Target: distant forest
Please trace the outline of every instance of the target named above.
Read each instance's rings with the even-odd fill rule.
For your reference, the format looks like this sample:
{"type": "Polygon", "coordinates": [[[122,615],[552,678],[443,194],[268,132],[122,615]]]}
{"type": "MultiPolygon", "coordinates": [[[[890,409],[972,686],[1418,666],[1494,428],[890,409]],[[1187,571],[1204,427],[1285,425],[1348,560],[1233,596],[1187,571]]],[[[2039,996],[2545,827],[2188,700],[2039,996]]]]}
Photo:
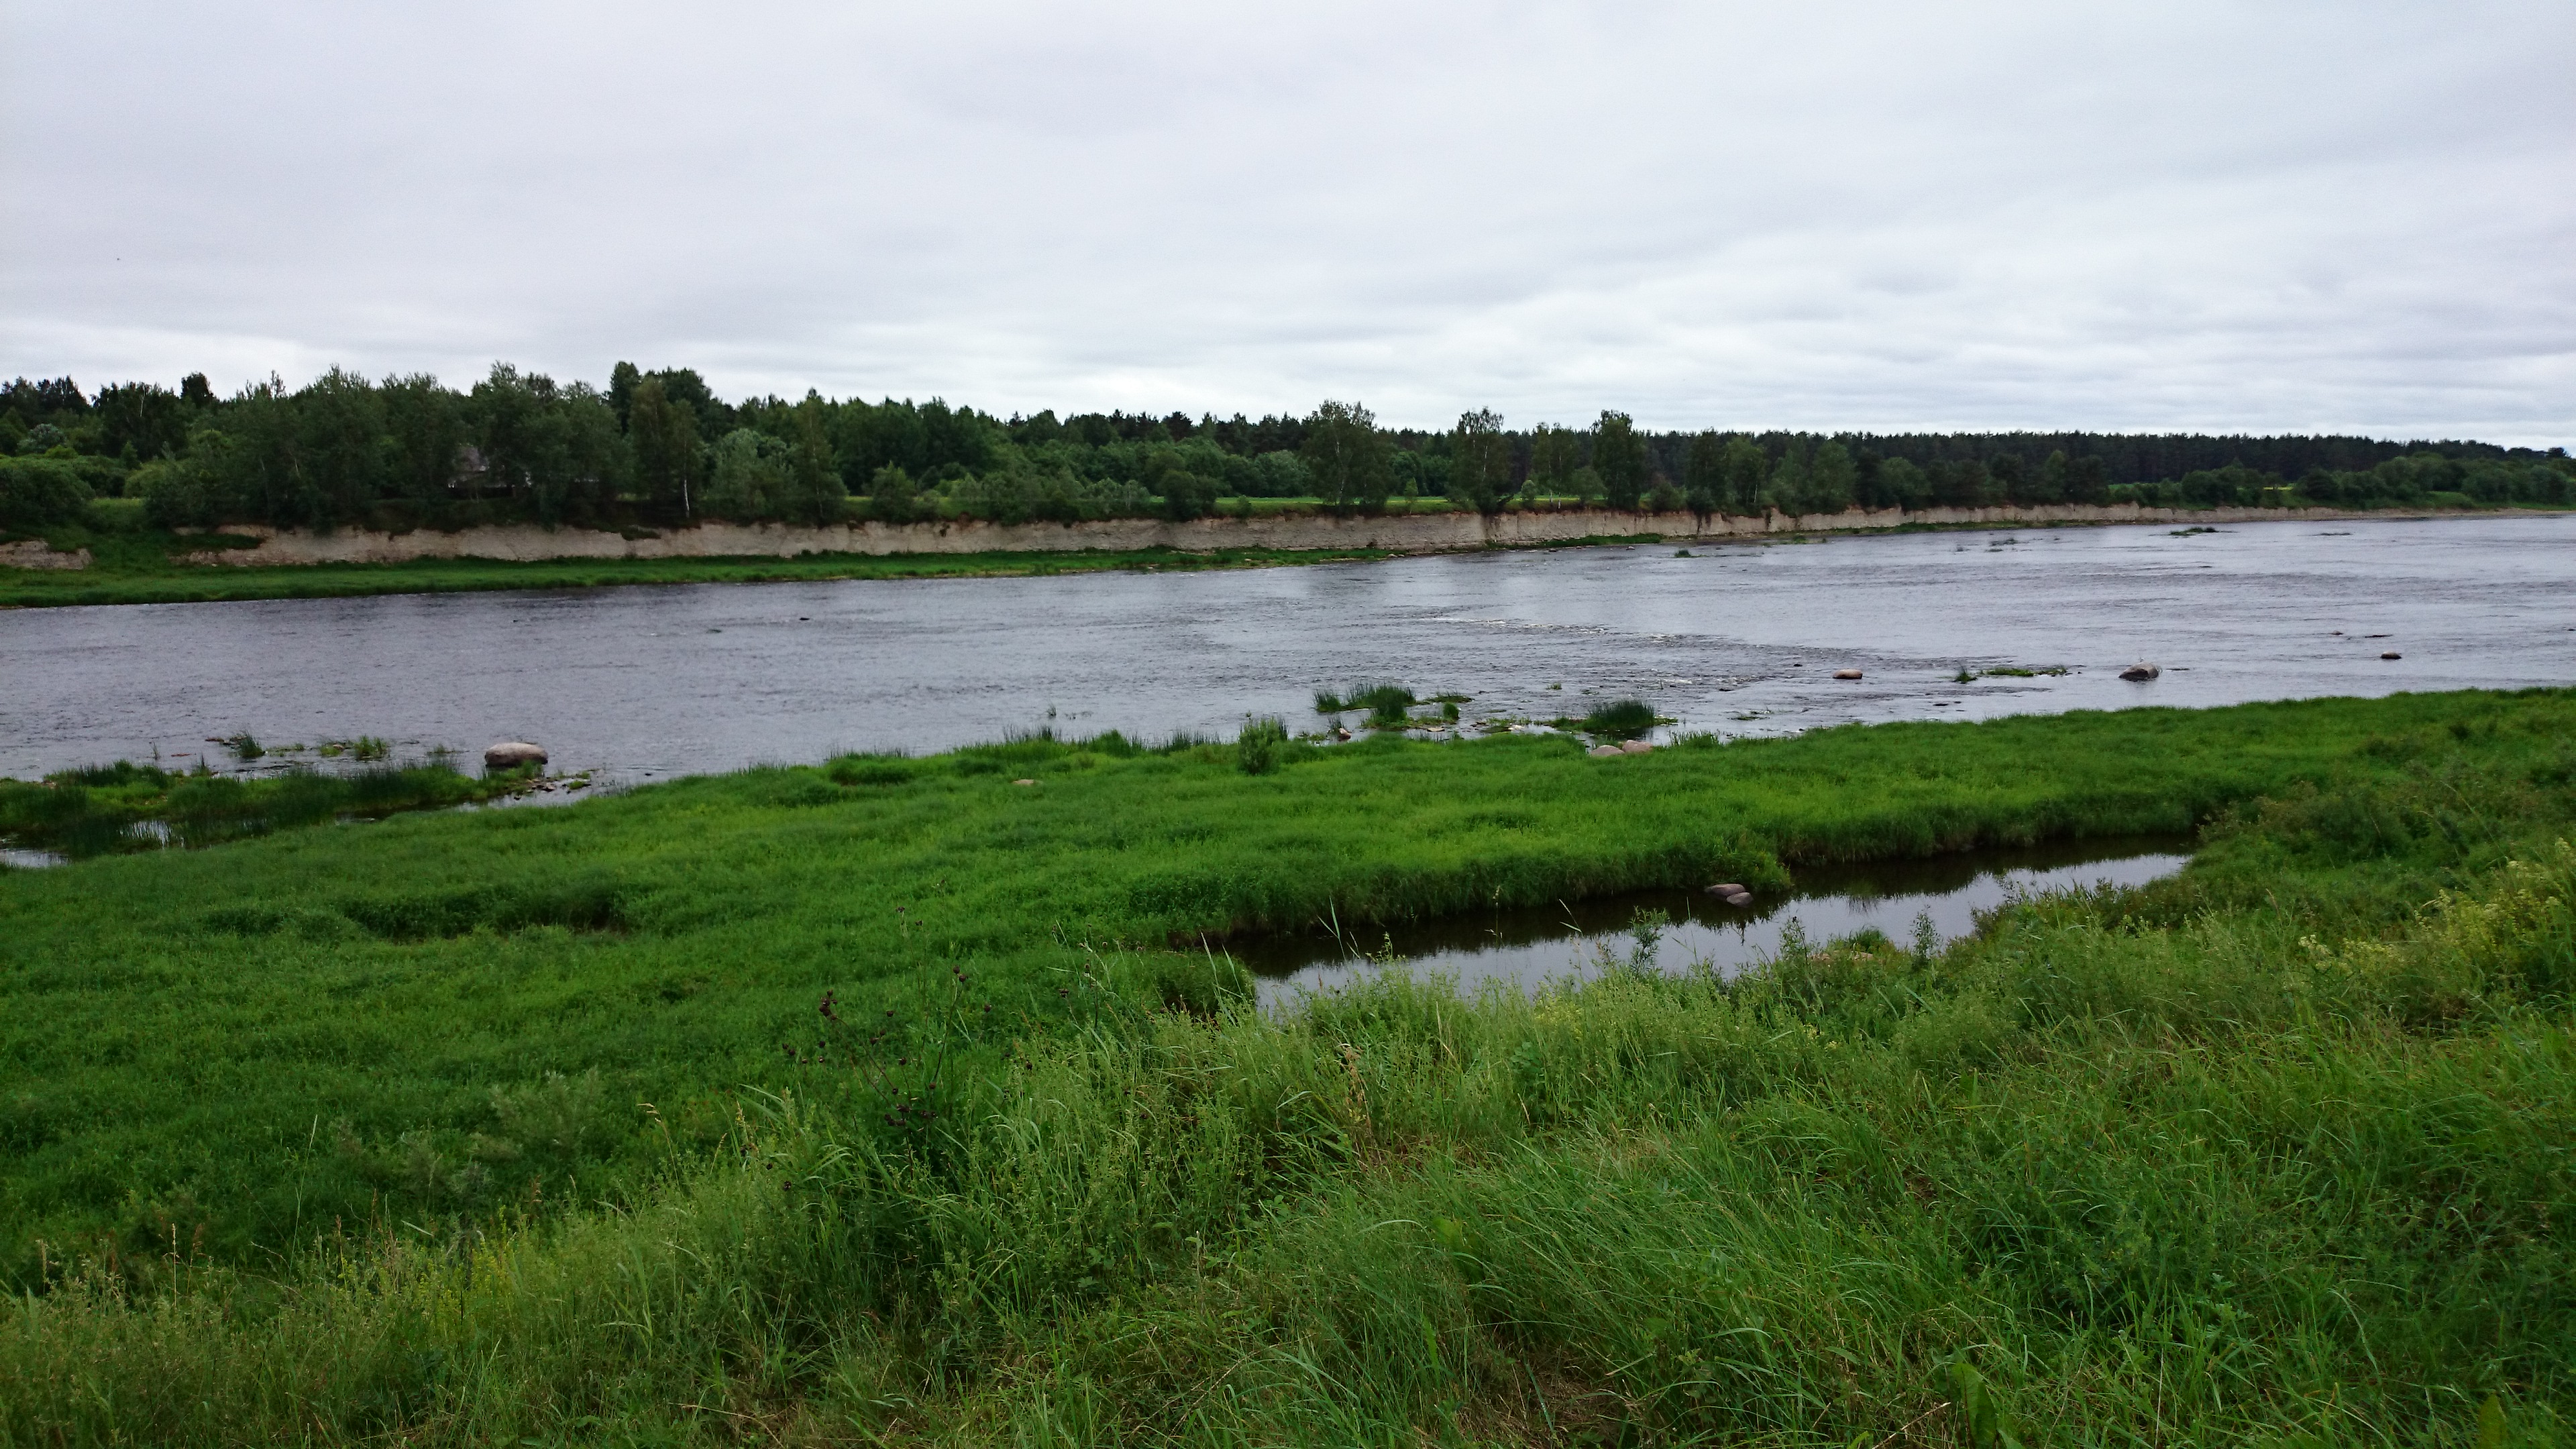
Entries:
{"type": "Polygon", "coordinates": [[[707,520],[806,522],[972,518],[1011,522],[1151,515],[1181,520],[1281,498],[1348,515],[1428,497],[1482,512],[1578,506],[1736,516],[1868,508],[2133,501],[2170,506],[2327,504],[2354,508],[2576,503],[2576,467],[2565,454],[2463,441],[2092,433],[1904,434],[1644,430],[1615,410],[1582,425],[1514,428],[1485,410],[1436,431],[1381,426],[1365,406],[1328,400],[1304,415],[990,414],[936,400],[721,399],[693,369],[645,370],[620,362],[604,390],[500,365],[464,392],[422,374],[373,380],[338,369],[294,390],[272,380],[220,398],[198,373],[175,389],[128,381],[86,393],[68,376],[0,389],[0,528],[25,532],[78,518],[95,498],[134,498],[154,526],[453,527],[508,520],[633,527],[707,520]]]}

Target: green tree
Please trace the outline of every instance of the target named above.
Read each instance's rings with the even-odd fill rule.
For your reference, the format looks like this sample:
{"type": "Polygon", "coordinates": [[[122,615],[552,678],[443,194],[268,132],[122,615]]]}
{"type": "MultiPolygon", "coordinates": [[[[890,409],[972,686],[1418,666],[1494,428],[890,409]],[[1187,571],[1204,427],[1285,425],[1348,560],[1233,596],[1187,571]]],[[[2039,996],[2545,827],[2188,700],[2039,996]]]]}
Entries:
{"type": "Polygon", "coordinates": [[[495,361],[487,378],[474,386],[467,403],[470,430],[481,464],[479,475],[468,478],[468,492],[477,495],[487,490],[510,494],[524,492],[540,441],[541,416],[556,391],[551,378],[522,372],[514,365],[495,361]]]}
{"type": "Polygon", "coordinates": [[[789,500],[792,486],[791,448],[784,441],[751,428],[738,428],[724,435],[710,451],[711,469],[703,500],[704,512],[740,523],[780,518],[789,500]]]}
{"type": "Polygon", "coordinates": [[[0,530],[31,531],[78,519],[93,495],[76,460],[41,457],[0,458],[0,530]]]}
{"type": "Polygon", "coordinates": [[[642,381],[642,374],[635,364],[621,360],[613,366],[607,396],[621,429],[628,426],[631,414],[634,392],[642,381]]]}
{"type": "Polygon", "coordinates": [[[829,408],[817,392],[811,390],[795,409],[790,458],[790,483],[785,513],[795,521],[819,526],[839,519],[848,496],[830,438],[829,408]]]}
{"type": "Polygon", "coordinates": [[[638,483],[649,505],[664,517],[691,518],[696,514],[696,493],[702,480],[702,454],[695,411],[688,402],[671,397],[666,381],[659,376],[647,376],[635,385],[630,402],[628,433],[638,483]]]}
{"type": "Polygon", "coordinates": [[[1453,434],[1447,493],[1452,500],[1487,517],[1501,512],[1513,494],[1511,443],[1503,428],[1503,417],[1487,408],[1463,413],[1453,434]]]}
{"type": "Polygon", "coordinates": [[[283,409],[290,426],[284,460],[306,523],[322,528],[362,520],[386,490],[386,420],[378,393],[367,378],[335,367],[287,400],[283,409]]]}
{"type": "Polygon", "coordinates": [[[1588,463],[1575,469],[1569,477],[1565,486],[1566,493],[1578,508],[1590,508],[1602,498],[1604,492],[1603,481],[1598,471],[1588,463]]]}
{"type": "Polygon", "coordinates": [[[1355,509],[1373,512],[1384,506],[1392,485],[1387,442],[1369,410],[1361,404],[1325,400],[1307,420],[1307,435],[1302,454],[1321,501],[1344,517],[1355,509]]]}
{"type": "Polygon", "coordinates": [[[1932,499],[1932,483],[1921,468],[1909,459],[1898,457],[1885,460],[1879,468],[1879,489],[1885,504],[1909,510],[1923,508],[1932,499]]]}
{"type": "Polygon", "coordinates": [[[2034,493],[2034,481],[2024,459],[2016,454],[1999,453],[1988,463],[1988,473],[1994,490],[2000,493],[2002,502],[2023,505],[2038,501],[2034,493]]]}
{"type": "Polygon", "coordinates": [[[590,522],[614,502],[631,469],[631,454],[617,426],[614,410],[604,395],[586,383],[577,383],[548,397],[531,431],[534,446],[528,461],[527,483],[532,509],[543,522],[590,522]]]}
{"type": "Polygon", "coordinates": [[[2066,501],[2099,506],[2110,501],[2110,487],[2107,467],[2101,457],[2088,455],[2072,462],[2069,468],[2065,491],[2066,501]]]}
{"type": "Polygon", "coordinates": [[[1216,493],[1214,480],[1190,468],[1193,461],[1205,465],[1216,461],[1211,457],[1193,456],[1177,446],[1156,446],[1149,450],[1141,479],[1146,490],[1160,498],[1160,515],[1169,521],[1184,522],[1203,516],[1214,509],[1216,493]]]}
{"type": "Polygon", "coordinates": [[[1748,516],[1760,513],[1765,505],[1765,492],[1771,469],[1770,457],[1761,445],[1750,437],[1738,434],[1727,441],[1723,457],[1725,510],[1732,514],[1748,516]]]}
{"type": "Polygon", "coordinates": [[[456,395],[427,373],[390,377],[377,389],[389,451],[384,484],[387,495],[432,508],[445,503],[458,476],[459,459],[466,445],[466,431],[456,395]]]}
{"type": "Polygon", "coordinates": [[[254,522],[288,526],[317,524],[318,496],[308,491],[296,458],[293,411],[279,379],[273,378],[244,389],[223,407],[223,429],[202,429],[192,435],[189,454],[200,488],[197,497],[208,522],[254,522]]]}
{"type": "Polygon", "coordinates": [[[1803,437],[1791,436],[1774,465],[1764,491],[1769,504],[1783,513],[1795,517],[1808,513],[1809,458],[1803,437]]]}
{"type": "Polygon", "coordinates": [[[1849,508],[1854,500],[1858,476],[1856,467],[1849,453],[1841,443],[1829,441],[1817,449],[1809,461],[1807,483],[1807,500],[1809,511],[1836,515],[1849,508]]]}
{"type": "Polygon", "coordinates": [[[2067,454],[2062,449],[2050,452],[2040,468],[2033,501],[2046,504],[2056,504],[2068,502],[2072,494],[2073,467],[2067,454]]]}
{"type": "Polygon", "coordinates": [[[1260,496],[1290,498],[1309,496],[1314,487],[1312,473],[1298,453],[1283,449],[1261,453],[1253,458],[1254,489],[1260,496]]]}
{"type": "Polygon", "coordinates": [[[1985,466],[1973,458],[1952,463],[1939,463],[1930,470],[1935,501],[1944,506],[1963,508],[1982,507],[1988,502],[1989,480],[1985,466]]]}
{"type": "Polygon", "coordinates": [[[135,462],[174,456],[185,446],[186,411],[178,395],[154,384],[138,382],[103,386],[93,403],[95,416],[101,428],[100,452],[135,462]]]}
{"type": "Polygon", "coordinates": [[[890,464],[877,468],[871,477],[869,516],[876,521],[890,523],[908,523],[914,520],[919,510],[918,491],[914,480],[905,468],[890,464]]]}
{"type": "Polygon", "coordinates": [[[1577,430],[1553,424],[1540,424],[1532,432],[1529,487],[1533,494],[1563,496],[1571,490],[1574,473],[1581,465],[1582,440],[1577,430]]]}
{"type": "Polygon", "coordinates": [[[1604,409],[1594,427],[1591,465],[1600,477],[1604,498],[1611,508],[1631,512],[1637,508],[1648,482],[1644,441],[1637,433],[1629,414],[1604,409]]]}
{"type": "Polygon", "coordinates": [[[1690,511],[1703,520],[1727,510],[1726,438],[1714,430],[1700,432],[1692,439],[1686,457],[1684,475],[1684,497],[1690,511]]]}

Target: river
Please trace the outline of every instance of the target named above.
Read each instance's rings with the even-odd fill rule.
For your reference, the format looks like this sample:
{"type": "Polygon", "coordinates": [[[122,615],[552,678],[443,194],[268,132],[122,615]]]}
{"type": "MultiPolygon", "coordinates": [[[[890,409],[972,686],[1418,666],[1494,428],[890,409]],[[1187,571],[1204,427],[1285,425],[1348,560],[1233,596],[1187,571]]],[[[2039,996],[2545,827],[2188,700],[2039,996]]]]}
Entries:
{"type": "Polygon", "coordinates": [[[2576,682],[2576,517],[2250,523],[2190,534],[2159,526],[1839,537],[1821,541],[1509,551],[1244,571],[1106,573],[1027,578],[707,585],[0,611],[0,773],[20,776],[121,758],[190,762],[211,737],[247,732],[277,745],[377,734],[407,753],[523,737],[609,784],[870,749],[926,752],[1047,725],[1066,733],[1231,734],[1248,714],[1277,714],[1306,730],[1314,690],[1376,679],[1473,696],[1469,717],[1580,715],[1594,700],[1637,694],[1690,730],[1762,735],[1851,722],[2576,682]],[[2069,670],[2060,676],[1956,678],[1996,667],[2069,670]],[[2116,677],[2139,659],[2165,668],[2151,684],[2116,677]]]}

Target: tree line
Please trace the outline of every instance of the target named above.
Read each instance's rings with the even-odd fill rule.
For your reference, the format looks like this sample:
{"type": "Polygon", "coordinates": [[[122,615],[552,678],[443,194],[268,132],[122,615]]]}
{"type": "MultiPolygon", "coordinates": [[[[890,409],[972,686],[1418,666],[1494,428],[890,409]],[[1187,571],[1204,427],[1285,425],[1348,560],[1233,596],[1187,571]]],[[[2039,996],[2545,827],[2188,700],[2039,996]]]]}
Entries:
{"type": "Polygon", "coordinates": [[[2564,454],[2470,442],[2078,433],[1898,434],[1648,430],[1614,409],[1584,424],[1515,427],[1481,408],[1436,431],[1383,426],[1364,404],[1329,400],[1300,415],[993,414],[934,400],[722,399],[695,370],[616,365],[605,389],[500,364],[462,391],[423,373],[372,379],[338,368],[297,389],[273,379],[219,398],[200,373],[175,388],[120,382],[87,395],[68,377],[0,388],[0,526],[22,530],[72,516],[92,497],[135,497],[155,526],[450,527],[497,521],[652,527],[710,519],[807,523],[974,518],[1009,523],[1150,515],[1184,520],[1255,499],[1304,499],[1337,514],[1375,512],[1400,499],[1439,498],[1482,513],[1576,505],[1715,516],[2128,501],[2179,506],[2566,504],[2576,500],[2576,469],[2564,454]]]}

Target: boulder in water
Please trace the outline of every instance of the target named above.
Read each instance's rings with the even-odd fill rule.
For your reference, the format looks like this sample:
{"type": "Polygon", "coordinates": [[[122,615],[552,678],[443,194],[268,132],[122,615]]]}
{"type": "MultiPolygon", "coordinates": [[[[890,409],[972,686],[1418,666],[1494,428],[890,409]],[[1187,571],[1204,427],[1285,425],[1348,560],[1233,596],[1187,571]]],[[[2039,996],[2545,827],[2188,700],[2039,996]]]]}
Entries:
{"type": "Polygon", "coordinates": [[[1739,883],[1717,883],[1706,888],[1706,893],[1723,898],[1748,893],[1747,887],[1739,883]]]}
{"type": "Polygon", "coordinates": [[[547,752],[538,745],[522,741],[506,741],[490,745],[483,754],[486,769],[504,770],[533,765],[541,768],[549,762],[547,752]]]}
{"type": "Polygon", "coordinates": [[[1865,677],[1862,670],[1854,669],[1844,669],[1833,672],[1832,678],[1839,680],[1859,680],[1865,677]]]}
{"type": "Polygon", "coordinates": [[[2379,656],[2383,660],[2398,660],[2402,658],[2402,654],[2397,651],[2385,651],[2379,656]]]}
{"type": "Polygon", "coordinates": [[[2160,677],[2161,669],[2157,664],[2146,662],[2139,662],[2121,671],[2119,677],[2124,680],[2135,682],[2151,681],[2160,677]]]}
{"type": "Polygon", "coordinates": [[[1739,908],[1750,906],[1753,902],[1753,897],[1750,892],[1740,891],[1724,898],[1726,905],[1739,908]]]}

